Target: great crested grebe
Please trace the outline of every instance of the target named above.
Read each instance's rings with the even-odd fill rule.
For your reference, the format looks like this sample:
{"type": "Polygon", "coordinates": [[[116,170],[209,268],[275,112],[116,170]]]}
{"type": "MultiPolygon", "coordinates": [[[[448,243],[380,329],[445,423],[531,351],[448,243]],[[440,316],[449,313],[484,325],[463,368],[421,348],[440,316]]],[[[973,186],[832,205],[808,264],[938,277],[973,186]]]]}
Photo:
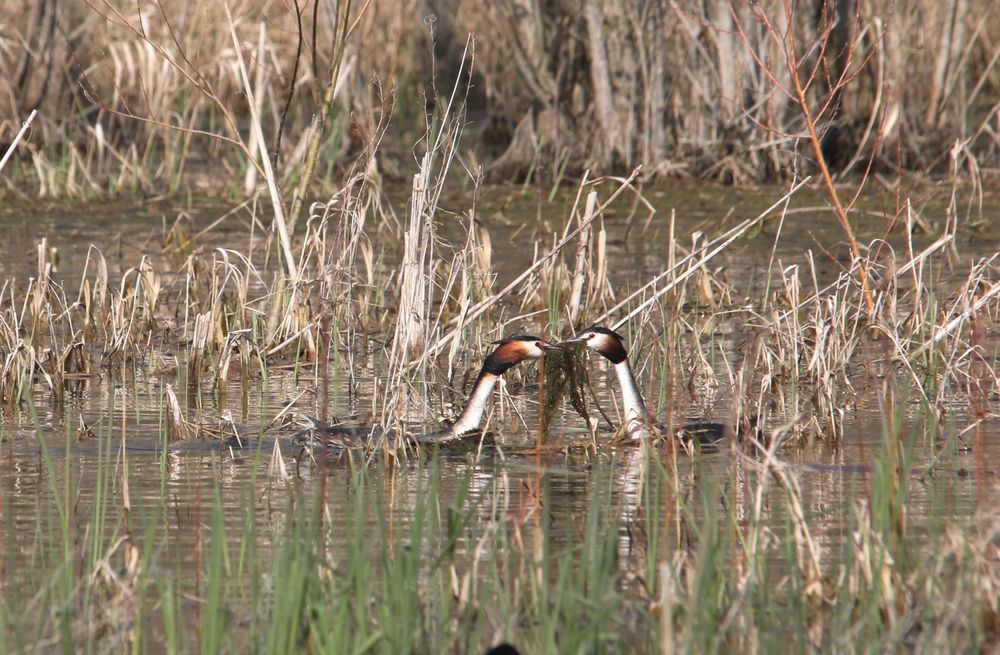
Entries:
{"type": "MultiPolygon", "coordinates": [[[[547,351],[561,348],[532,335],[515,335],[493,342],[497,346],[486,358],[474,384],[471,394],[462,412],[451,426],[432,433],[415,437],[420,442],[445,441],[463,436],[477,429],[486,410],[493,389],[502,374],[526,359],[537,359],[543,357],[547,351]]],[[[318,443],[329,448],[347,449],[361,446],[372,437],[372,427],[345,425],[329,426],[314,418],[302,416],[307,427],[295,435],[294,442],[311,448],[318,443]]]]}
{"type": "MultiPolygon", "coordinates": [[[[630,366],[623,337],[610,329],[600,326],[591,326],[572,338],[563,341],[556,345],[585,344],[588,349],[596,351],[612,363],[621,390],[625,431],[631,439],[638,440],[652,436],[648,413],[630,366]]],[[[686,424],[673,431],[685,447],[698,443],[702,447],[717,447],[728,438],[734,436],[741,439],[744,435],[757,433],[757,417],[753,416],[747,421],[748,425],[737,429],[732,426],[713,422],[700,422],[686,424]]]]}

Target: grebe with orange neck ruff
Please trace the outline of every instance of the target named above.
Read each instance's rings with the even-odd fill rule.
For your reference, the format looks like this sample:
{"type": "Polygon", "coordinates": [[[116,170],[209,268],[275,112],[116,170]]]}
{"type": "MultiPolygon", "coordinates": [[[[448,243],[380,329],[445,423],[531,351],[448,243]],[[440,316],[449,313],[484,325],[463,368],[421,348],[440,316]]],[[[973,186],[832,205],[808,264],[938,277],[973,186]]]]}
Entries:
{"type": "MultiPolygon", "coordinates": [[[[477,430],[486,411],[489,399],[496,384],[504,373],[524,360],[543,358],[546,352],[561,348],[533,335],[516,335],[493,342],[496,347],[485,359],[464,409],[452,425],[439,431],[415,437],[418,441],[425,442],[446,441],[459,438],[477,430]]],[[[304,446],[310,448],[319,445],[329,448],[341,449],[356,448],[370,443],[377,434],[372,426],[339,425],[330,426],[315,418],[302,416],[307,427],[295,435],[294,440],[304,446]]],[[[395,438],[391,432],[386,435],[395,438]]]]}

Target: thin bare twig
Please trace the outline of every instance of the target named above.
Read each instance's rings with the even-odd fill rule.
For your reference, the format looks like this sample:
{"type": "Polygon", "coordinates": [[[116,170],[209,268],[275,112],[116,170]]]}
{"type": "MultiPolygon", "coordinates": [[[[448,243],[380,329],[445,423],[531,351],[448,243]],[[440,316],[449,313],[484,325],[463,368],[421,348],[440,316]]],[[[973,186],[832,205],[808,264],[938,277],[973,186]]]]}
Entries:
{"type": "Polygon", "coordinates": [[[0,172],[4,167],[4,166],[14,151],[33,120],[37,113],[37,109],[33,109],[26,120],[23,122],[21,127],[0,161],[0,172]]]}

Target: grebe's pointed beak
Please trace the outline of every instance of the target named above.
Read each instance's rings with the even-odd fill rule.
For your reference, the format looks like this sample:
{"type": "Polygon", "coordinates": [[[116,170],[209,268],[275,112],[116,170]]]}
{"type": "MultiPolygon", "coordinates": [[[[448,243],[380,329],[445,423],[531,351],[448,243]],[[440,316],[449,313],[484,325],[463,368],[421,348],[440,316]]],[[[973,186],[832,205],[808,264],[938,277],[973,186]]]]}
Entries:
{"type": "Polygon", "coordinates": [[[582,336],[576,336],[559,342],[555,345],[558,347],[572,346],[587,341],[586,337],[582,336]]]}
{"type": "Polygon", "coordinates": [[[555,350],[557,351],[562,349],[560,344],[551,344],[540,339],[537,343],[538,347],[544,350],[555,350]]]}

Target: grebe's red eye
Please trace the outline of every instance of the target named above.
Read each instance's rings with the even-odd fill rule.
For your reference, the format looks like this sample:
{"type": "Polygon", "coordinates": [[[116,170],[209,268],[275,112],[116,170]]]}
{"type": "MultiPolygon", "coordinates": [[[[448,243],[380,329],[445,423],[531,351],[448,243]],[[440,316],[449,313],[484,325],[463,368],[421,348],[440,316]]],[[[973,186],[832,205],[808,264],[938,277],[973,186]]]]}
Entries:
{"type": "Polygon", "coordinates": [[[594,338],[597,335],[593,333],[589,333],[586,338],[589,340],[594,338]]]}

